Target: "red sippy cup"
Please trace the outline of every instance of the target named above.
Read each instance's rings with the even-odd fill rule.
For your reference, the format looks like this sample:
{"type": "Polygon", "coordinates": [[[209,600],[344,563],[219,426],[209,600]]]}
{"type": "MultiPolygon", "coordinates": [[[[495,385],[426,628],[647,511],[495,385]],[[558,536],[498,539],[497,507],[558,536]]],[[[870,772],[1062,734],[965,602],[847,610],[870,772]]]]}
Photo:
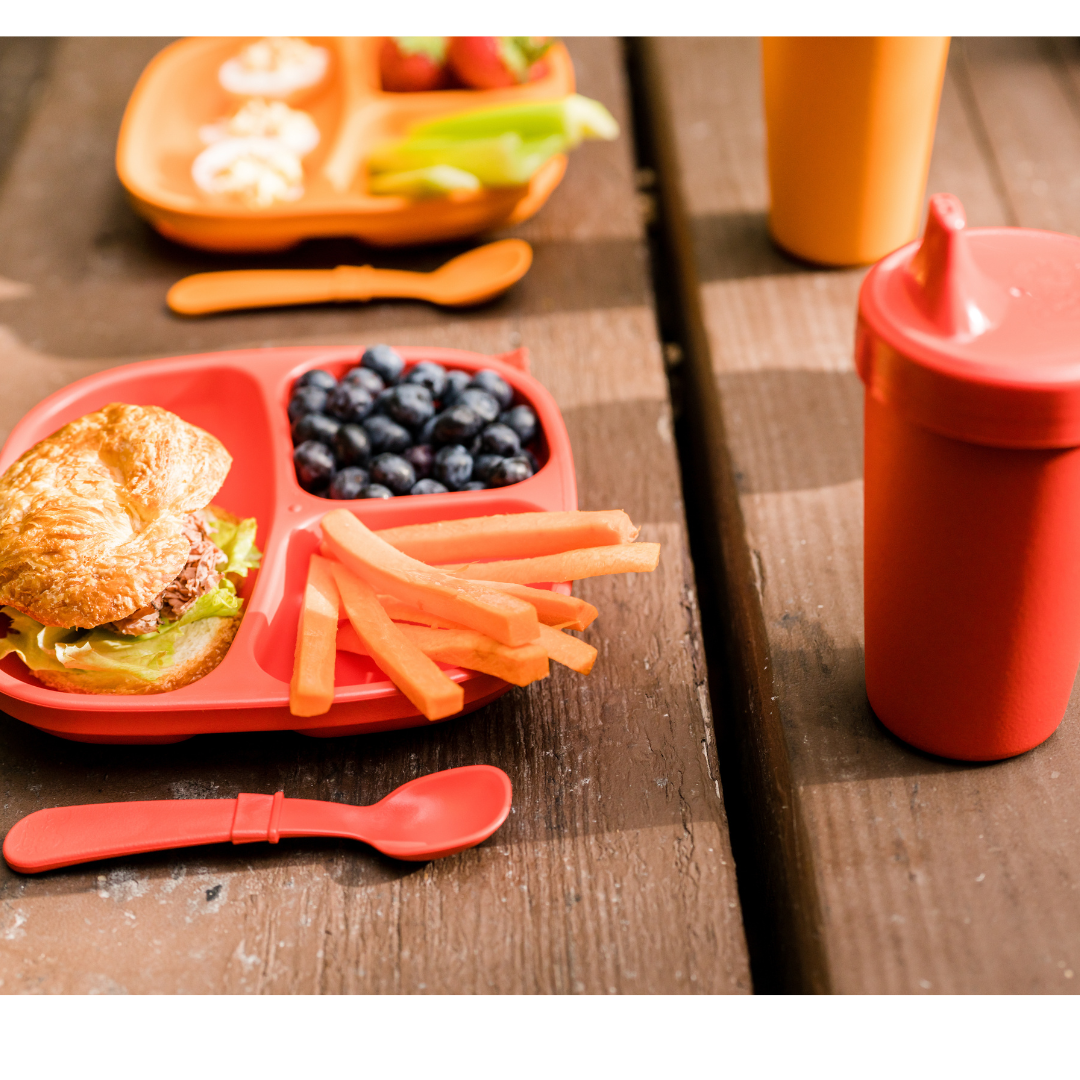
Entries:
{"type": "Polygon", "coordinates": [[[873,710],[890,731],[918,748],[950,758],[991,761],[1022,753],[1049,738],[1063,717],[1080,660],[1080,238],[1014,227],[966,229],[963,207],[954,195],[933,195],[923,239],[899,249],[871,268],[860,290],[855,362],[865,387],[865,658],[867,695],[873,710]]]}

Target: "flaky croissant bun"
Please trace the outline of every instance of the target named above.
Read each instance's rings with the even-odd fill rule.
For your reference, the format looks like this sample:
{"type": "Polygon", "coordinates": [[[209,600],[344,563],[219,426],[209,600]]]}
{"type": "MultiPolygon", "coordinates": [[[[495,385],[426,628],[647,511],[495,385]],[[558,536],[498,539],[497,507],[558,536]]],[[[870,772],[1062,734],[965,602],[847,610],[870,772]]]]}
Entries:
{"type": "Polygon", "coordinates": [[[232,460],[218,439],[160,407],[112,404],[68,424],[26,452],[0,478],[0,605],[8,605],[46,625],[89,628],[127,617],[157,596],[184,567],[190,548],[181,526],[186,514],[206,507],[224,481],[232,460]]]}

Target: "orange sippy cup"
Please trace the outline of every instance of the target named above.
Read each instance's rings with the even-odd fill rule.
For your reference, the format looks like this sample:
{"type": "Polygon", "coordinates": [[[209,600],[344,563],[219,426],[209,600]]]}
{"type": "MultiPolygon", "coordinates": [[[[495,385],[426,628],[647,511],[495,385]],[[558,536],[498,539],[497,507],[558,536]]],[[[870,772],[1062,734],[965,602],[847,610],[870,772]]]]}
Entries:
{"type": "Polygon", "coordinates": [[[827,265],[859,265],[873,262],[915,237],[920,218],[949,43],[948,37],[788,38],[763,38],[763,68],[769,180],[771,192],[770,231],[777,244],[800,258],[827,265]]]}
{"type": "Polygon", "coordinates": [[[953,759],[994,760],[1025,752],[1049,738],[1063,717],[1080,660],[1080,238],[1020,228],[967,228],[959,199],[942,194],[933,196],[923,239],[894,252],[871,269],[860,290],[856,347],[857,370],[865,385],[865,655],[867,696],[878,717],[894,734],[917,747],[953,759]]]}

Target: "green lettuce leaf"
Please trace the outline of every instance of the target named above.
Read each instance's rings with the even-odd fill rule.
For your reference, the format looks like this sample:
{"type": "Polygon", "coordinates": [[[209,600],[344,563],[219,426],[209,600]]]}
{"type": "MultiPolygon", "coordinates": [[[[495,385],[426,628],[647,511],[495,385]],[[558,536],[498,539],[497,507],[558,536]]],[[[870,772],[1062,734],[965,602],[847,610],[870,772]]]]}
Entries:
{"type": "Polygon", "coordinates": [[[11,619],[11,626],[6,637],[0,640],[0,658],[12,652],[17,652],[31,670],[53,670],[120,671],[151,683],[165,673],[171,664],[177,641],[191,623],[210,617],[232,617],[240,612],[243,602],[232,583],[225,579],[219,587],[203,595],[177,621],[163,622],[160,629],[152,633],[134,637],[99,628],[79,630],[45,626],[12,608],[5,607],[0,610],[11,619]]]}
{"type": "Polygon", "coordinates": [[[246,577],[249,570],[258,568],[262,555],[255,546],[256,518],[250,518],[237,522],[231,522],[217,518],[209,509],[204,514],[213,542],[228,556],[228,562],[224,569],[218,568],[223,574],[235,574],[241,577],[246,577]]]}
{"type": "MultiPolygon", "coordinates": [[[[162,620],[159,629],[149,634],[133,637],[99,627],[88,630],[46,626],[10,607],[0,609],[12,621],[7,636],[0,640],[0,659],[13,652],[17,653],[31,670],[75,670],[123,672],[151,683],[167,671],[172,662],[177,641],[192,623],[211,617],[232,617],[240,613],[243,603],[232,581],[226,576],[215,589],[203,595],[177,621],[162,620]]],[[[236,523],[218,519],[207,510],[206,515],[212,538],[229,559],[222,572],[245,577],[250,570],[258,567],[262,555],[255,546],[256,520],[252,518],[236,523]]]]}

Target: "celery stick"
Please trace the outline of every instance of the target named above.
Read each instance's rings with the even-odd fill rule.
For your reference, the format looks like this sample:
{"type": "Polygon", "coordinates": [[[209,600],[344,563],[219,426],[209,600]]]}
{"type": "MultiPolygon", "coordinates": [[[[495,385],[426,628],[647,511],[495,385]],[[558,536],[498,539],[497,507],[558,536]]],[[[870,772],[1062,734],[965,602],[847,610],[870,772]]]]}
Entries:
{"type": "Polygon", "coordinates": [[[472,139],[492,137],[512,132],[527,140],[560,135],[568,140],[567,148],[578,145],[583,139],[594,138],[610,140],[617,137],[619,130],[617,122],[600,102],[575,94],[556,101],[518,103],[491,107],[438,118],[415,125],[409,132],[410,138],[435,138],[472,139]]]}
{"type": "Polygon", "coordinates": [[[485,186],[494,187],[524,184],[551,157],[567,148],[567,138],[558,134],[546,138],[525,140],[513,131],[495,137],[463,140],[446,138],[409,139],[376,150],[367,160],[370,174],[409,172],[438,165],[448,165],[472,174],[485,186]]]}
{"type": "Polygon", "coordinates": [[[401,53],[408,55],[421,53],[434,63],[440,65],[444,63],[447,50],[447,37],[399,37],[394,39],[401,53]]]}
{"type": "Polygon", "coordinates": [[[448,165],[437,165],[427,168],[400,172],[384,173],[371,177],[368,185],[370,193],[380,195],[400,195],[414,198],[437,197],[459,190],[474,191],[480,188],[480,182],[475,175],[448,165]]]}

